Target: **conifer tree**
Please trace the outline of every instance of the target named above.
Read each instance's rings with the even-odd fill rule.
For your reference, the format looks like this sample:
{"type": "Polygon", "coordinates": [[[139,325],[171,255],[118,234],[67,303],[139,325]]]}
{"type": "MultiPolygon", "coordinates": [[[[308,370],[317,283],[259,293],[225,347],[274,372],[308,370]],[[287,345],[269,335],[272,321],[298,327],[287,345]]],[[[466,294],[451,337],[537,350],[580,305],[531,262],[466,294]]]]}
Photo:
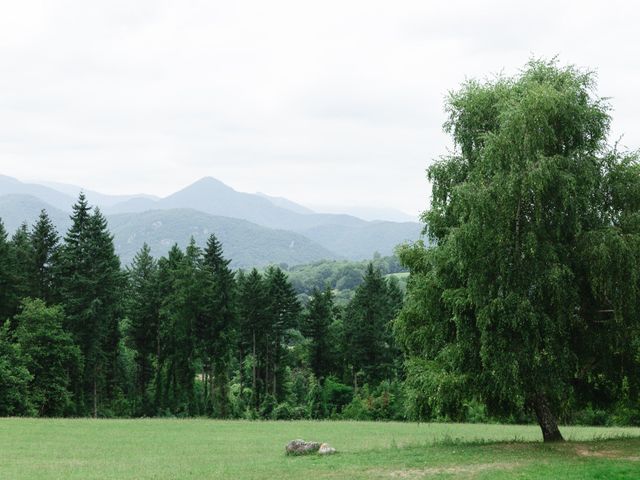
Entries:
{"type": "Polygon", "coordinates": [[[184,253],[175,245],[170,252],[168,262],[161,263],[161,280],[168,288],[161,305],[161,337],[165,375],[165,400],[169,409],[175,413],[194,415],[198,413],[195,395],[196,355],[196,327],[199,322],[203,302],[202,253],[192,238],[184,253]]]}
{"type": "Polygon", "coordinates": [[[116,254],[112,235],[109,231],[107,223],[99,208],[95,208],[89,224],[90,245],[92,249],[92,270],[96,296],[99,301],[94,308],[94,314],[99,315],[99,322],[104,332],[102,350],[105,356],[104,374],[105,378],[105,393],[107,402],[113,399],[119,394],[121,377],[120,366],[120,322],[124,314],[124,288],[126,284],[126,277],[121,268],[119,258],[116,254]]]}
{"type": "Polygon", "coordinates": [[[243,382],[246,384],[250,382],[252,391],[252,405],[254,409],[258,408],[263,397],[265,386],[261,374],[264,370],[264,357],[263,353],[266,349],[266,339],[268,320],[268,313],[265,307],[268,303],[268,294],[264,280],[255,267],[248,275],[244,275],[239,278],[239,303],[241,336],[240,337],[240,347],[241,363],[245,363],[250,358],[252,363],[251,368],[251,379],[243,382]]]}
{"type": "Polygon", "coordinates": [[[310,367],[316,378],[323,379],[331,373],[332,349],[330,334],[330,326],[334,317],[333,295],[331,289],[327,287],[324,291],[314,290],[307,306],[307,310],[303,324],[303,333],[309,340],[309,361],[310,367]]]}
{"type": "Polygon", "coordinates": [[[266,389],[278,402],[282,397],[282,380],[285,367],[284,348],[288,329],[299,328],[299,318],[301,309],[294,290],[285,273],[278,267],[270,267],[266,273],[265,278],[268,300],[266,306],[268,323],[265,330],[266,337],[265,366],[265,379],[266,389]]]}
{"type": "Polygon", "coordinates": [[[346,309],[344,322],[347,359],[352,369],[354,387],[359,385],[358,375],[362,374],[364,383],[376,384],[385,379],[390,379],[395,373],[393,368],[395,351],[391,327],[391,323],[400,306],[394,303],[397,299],[395,290],[391,290],[387,282],[383,277],[379,269],[375,269],[370,262],[363,278],[363,282],[357,289],[353,298],[346,309]]]}
{"type": "Polygon", "coordinates": [[[157,352],[158,360],[158,370],[155,380],[155,406],[158,411],[163,411],[172,408],[173,404],[172,390],[175,390],[174,371],[172,359],[175,348],[174,344],[173,325],[175,321],[174,306],[176,290],[176,279],[185,255],[175,243],[166,256],[159,259],[158,264],[158,293],[160,302],[158,335],[159,339],[157,352]]]}
{"type": "Polygon", "coordinates": [[[228,417],[230,408],[228,386],[230,374],[229,370],[236,341],[237,314],[236,309],[236,288],[234,274],[229,267],[230,261],[224,258],[221,244],[214,235],[210,235],[204,254],[204,310],[200,318],[198,338],[205,368],[205,392],[206,404],[210,404],[210,412],[221,418],[228,417]]]}
{"type": "Polygon", "coordinates": [[[18,292],[16,288],[15,275],[15,266],[13,253],[11,245],[7,238],[7,234],[1,219],[0,221],[0,325],[3,325],[5,321],[12,317],[17,307],[18,301],[18,292]]]}
{"type": "Polygon", "coordinates": [[[136,403],[134,410],[136,414],[153,415],[153,402],[149,389],[150,384],[157,373],[155,369],[159,352],[159,333],[160,299],[158,295],[158,271],[157,264],[151,255],[149,246],[145,243],[142,248],[136,255],[128,271],[129,287],[128,308],[129,328],[128,335],[135,353],[136,371],[135,385],[136,403]]]}
{"type": "MultiPolygon", "coordinates": [[[[35,278],[34,273],[34,253],[32,245],[30,241],[30,234],[26,223],[23,223],[16,231],[12,237],[11,244],[13,277],[15,292],[18,301],[31,295],[33,291],[33,286],[35,278]]],[[[17,313],[18,305],[15,305],[13,314],[17,313]]]]}
{"type": "Polygon", "coordinates": [[[45,300],[48,304],[54,300],[54,275],[55,267],[54,263],[59,247],[59,238],[55,228],[45,210],[41,210],[38,219],[32,228],[31,237],[31,241],[33,252],[33,274],[34,276],[32,296],[38,298],[45,300]]]}
{"type": "Polygon", "coordinates": [[[61,251],[59,264],[60,294],[67,320],[67,327],[72,334],[82,353],[84,364],[82,375],[75,382],[76,400],[79,414],[91,413],[97,417],[99,407],[106,406],[115,395],[118,372],[119,330],[118,324],[122,306],[121,302],[124,277],[120,269],[119,260],[114,251],[113,240],[107,229],[106,221],[98,209],[93,213],[82,192],[73,208],[72,224],[65,237],[61,251]]]}

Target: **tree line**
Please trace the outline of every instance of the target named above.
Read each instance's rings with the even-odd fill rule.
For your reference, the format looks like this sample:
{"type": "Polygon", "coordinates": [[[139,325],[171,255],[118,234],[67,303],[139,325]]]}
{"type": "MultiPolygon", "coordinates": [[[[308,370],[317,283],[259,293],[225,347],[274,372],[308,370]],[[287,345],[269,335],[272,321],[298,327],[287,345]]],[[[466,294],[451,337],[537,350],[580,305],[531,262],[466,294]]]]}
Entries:
{"type": "Polygon", "coordinates": [[[126,269],[120,265],[104,216],[81,193],[71,215],[72,225],[61,240],[45,211],[31,228],[24,224],[10,239],[0,221],[0,383],[0,415],[79,416],[207,416],[219,418],[402,418],[401,360],[392,335],[391,321],[402,306],[403,294],[396,281],[386,279],[378,268],[369,265],[351,301],[344,307],[336,305],[331,288],[313,289],[303,305],[286,274],[277,265],[262,271],[232,271],[214,234],[202,249],[192,240],[183,250],[174,244],[166,256],[155,259],[146,244],[126,269]]]}

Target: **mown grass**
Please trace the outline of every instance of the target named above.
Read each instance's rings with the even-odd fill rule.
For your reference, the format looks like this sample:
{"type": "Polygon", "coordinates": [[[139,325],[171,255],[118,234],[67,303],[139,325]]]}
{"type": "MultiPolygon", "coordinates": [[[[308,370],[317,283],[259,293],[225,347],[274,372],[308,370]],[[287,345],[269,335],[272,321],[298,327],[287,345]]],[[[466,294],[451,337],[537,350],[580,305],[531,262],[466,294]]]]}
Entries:
{"type": "Polygon", "coordinates": [[[548,446],[541,443],[539,429],[533,426],[351,422],[265,422],[193,420],[160,420],[18,419],[0,419],[0,479],[278,479],[451,478],[556,478],[579,479],[640,478],[640,428],[564,427],[563,432],[572,442],[548,446]],[[288,457],[284,455],[284,444],[296,438],[329,442],[339,450],[339,454],[328,457],[288,457]]]}

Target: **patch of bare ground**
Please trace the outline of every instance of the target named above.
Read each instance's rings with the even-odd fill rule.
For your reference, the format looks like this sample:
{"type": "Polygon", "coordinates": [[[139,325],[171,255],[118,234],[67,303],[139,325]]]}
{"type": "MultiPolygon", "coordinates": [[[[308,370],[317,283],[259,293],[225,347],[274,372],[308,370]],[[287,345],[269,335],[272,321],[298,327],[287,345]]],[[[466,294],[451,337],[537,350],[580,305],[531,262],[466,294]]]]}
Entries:
{"type": "Polygon", "coordinates": [[[577,456],[584,457],[607,458],[614,459],[621,458],[623,455],[621,451],[615,450],[598,450],[582,446],[578,446],[574,449],[577,456]]]}
{"type": "Polygon", "coordinates": [[[599,450],[591,448],[587,448],[583,446],[578,446],[575,450],[576,454],[581,457],[588,457],[599,458],[614,459],[632,461],[640,461],[640,456],[629,456],[624,454],[626,453],[618,450],[599,450]]]}
{"type": "Polygon", "coordinates": [[[427,478],[431,476],[438,475],[447,474],[459,476],[472,476],[477,473],[492,470],[509,470],[523,465],[521,463],[513,462],[508,463],[502,462],[497,462],[493,463],[487,463],[466,465],[454,466],[428,467],[424,468],[413,468],[387,471],[383,470],[370,471],[374,475],[380,477],[402,479],[416,479],[427,478]]]}

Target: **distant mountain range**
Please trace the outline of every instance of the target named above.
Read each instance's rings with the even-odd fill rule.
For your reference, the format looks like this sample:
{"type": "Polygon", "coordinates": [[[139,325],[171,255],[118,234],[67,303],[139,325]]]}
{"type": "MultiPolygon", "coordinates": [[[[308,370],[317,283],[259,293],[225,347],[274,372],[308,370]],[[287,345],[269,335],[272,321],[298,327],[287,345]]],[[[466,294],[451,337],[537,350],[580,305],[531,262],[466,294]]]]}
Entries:
{"type": "MultiPolygon", "coordinates": [[[[239,192],[212,177],[206,177],[163,199],[148,195],[108,195],[85,190],[85,194],[91,204],[99,206],[106,215],[119,254],[124,264],[128,264],[145,241],[150,245],[155,255],[164,255],[174,242],[183,247],[192,235],[201,246],[210,233],[215,233],[223,243],[227,257],[233,259],[235,267],[261,266],[272,263],[302,264],[324,259],[344,258],[357,260],[369,258],[376,252],[386,255],[391,254],[396,245],[404,241],[418,239],[422,226],[415,222],[368,221],[351,215],[318,213],[284,198],[239,192]]],[[[76,200],[80,187],[54,183],[40,184],[22,182],[14,178],[0,175],[0,216],[8,231],[12,232],[25,220],[31,225],[42,208],[46,209],[62,234],[68,228],[70,207],[76,200]]]]}

